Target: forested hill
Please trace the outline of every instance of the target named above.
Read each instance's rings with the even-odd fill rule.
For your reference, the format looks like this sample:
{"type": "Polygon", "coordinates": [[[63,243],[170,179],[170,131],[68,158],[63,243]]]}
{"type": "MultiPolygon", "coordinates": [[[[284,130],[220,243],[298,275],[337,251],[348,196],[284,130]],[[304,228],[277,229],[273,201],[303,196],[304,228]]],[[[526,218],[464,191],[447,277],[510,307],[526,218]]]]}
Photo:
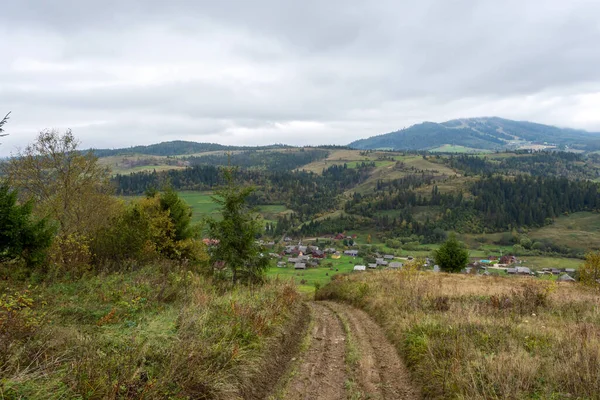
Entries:
{"type": "Polygon", "coordinates": [[[446,145],[459,146],[475,149],[491,150],[514,149],[525,148],[537,145],[575,148],[583,150],[597,150],[600,146],[600,133],[594,133],[578,130],[561,128],[524,121],[516,121],[493,117],[483,117],[481,118],[458,119],[441,123],[425,122],[397,131],[352,142],[349,147],[362,150],[373,149],[408,150],[433,150],[446,145]]]}
{"type": "Polygon", "coordinates": [[[213,151],[259,150],[286,148],[291,147],[284,145],[254,146],[230,146],[213,143],[202,143],[177,140],[144,146],[142,145],[128,148],[114,149],[93,149],[94,153],[99,157],[107,157],[116,155],[135,154],[140,154],[158,156],[188,155],[213,151]]]}

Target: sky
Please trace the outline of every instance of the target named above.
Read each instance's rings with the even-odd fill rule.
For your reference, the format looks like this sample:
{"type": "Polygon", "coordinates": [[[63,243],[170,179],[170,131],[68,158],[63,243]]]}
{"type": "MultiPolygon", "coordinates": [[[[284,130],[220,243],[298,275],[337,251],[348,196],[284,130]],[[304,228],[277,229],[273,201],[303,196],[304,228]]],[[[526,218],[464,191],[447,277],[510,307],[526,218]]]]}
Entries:
{"type": "Polygon", "coordinates": [[[0,156],[8,154],[34,140],[38,132],[45,129],[72,130],[83,148],[114,148],[176,140],[251,145],[282,143],[295,145],[346,144],[354,140],[400,129],[424,121],[440,122],[462,117],[495,116],[600,132],[600,2],[596,0],[422,0],[418,1],[306,0],[255,0],[251,1],[157,0],[21,0],[4,2],[0,12],[0,113],[13,112],[0,148],[0,156]]]}

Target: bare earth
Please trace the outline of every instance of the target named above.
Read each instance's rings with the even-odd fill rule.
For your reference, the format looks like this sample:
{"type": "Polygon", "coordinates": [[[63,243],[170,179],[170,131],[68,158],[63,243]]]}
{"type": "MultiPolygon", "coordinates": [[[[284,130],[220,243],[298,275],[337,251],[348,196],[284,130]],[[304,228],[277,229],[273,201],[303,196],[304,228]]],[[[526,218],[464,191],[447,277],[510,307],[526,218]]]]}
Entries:
{"type": "Polygon", "coordinates": [[[379,326],[365,312],[346,305],[330,302],[316,302],[310,304],[313,321],[309,347],[302,356],[282,398],[296,400],[319,399],[323,400],[344,399],[420,399],[419,393],[411,384],[407,370],[398,356],[394,347],[388,342],[379,326]],[[350,340],[357,351],[357,361],[353,366],[346,361],[348,340],[350,340]],[[351,334],[346,334],[343,321],[351,334]]]}

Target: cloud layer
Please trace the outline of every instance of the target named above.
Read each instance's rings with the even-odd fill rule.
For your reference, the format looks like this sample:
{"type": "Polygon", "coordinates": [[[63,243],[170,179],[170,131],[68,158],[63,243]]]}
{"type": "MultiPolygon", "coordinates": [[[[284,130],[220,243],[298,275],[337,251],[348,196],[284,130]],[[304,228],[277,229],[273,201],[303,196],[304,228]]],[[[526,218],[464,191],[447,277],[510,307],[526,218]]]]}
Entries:
{"type": "Polygon", "coordinates": [[[429,0],[417,2],[339,0],[294,2],[275,0],[235,1],[204,1],[108,0],[103,2],[23,0],[4,5],[0,13],[0,112],[13,111],[0,152],[3,156],[33,139],[43,128],[72,129],[86,147],[119,147],[179,139],[236,144],[345,144],[355,139],[395,130],[423,120],[442,121],[453,118],[492,115],[600,131],[600,51],[600,3],[591,1],[429,0]]]}

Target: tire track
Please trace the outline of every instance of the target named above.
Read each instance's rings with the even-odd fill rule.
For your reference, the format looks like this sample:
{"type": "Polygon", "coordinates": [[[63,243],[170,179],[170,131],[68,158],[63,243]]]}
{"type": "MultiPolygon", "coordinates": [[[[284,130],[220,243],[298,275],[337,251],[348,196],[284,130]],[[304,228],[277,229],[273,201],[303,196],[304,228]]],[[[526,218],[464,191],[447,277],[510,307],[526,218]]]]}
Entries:
{"type": "Polygon", "coordinates": [[[366,399],[402,399],[411,400],[420,398],[418,391],[412,385],[408,371],[397,354],[396,350],[386,338],[381,328],[363,311],[343,304],[331,302],[324,302],[325,305],[336,313],[348,324],[360,353],[359,365],[356,372],[357,380],[366,399]]]}
{"type": "Polygon", "coordinates": [[[319,303],[310,303],[314,324],[311,334],[311,340],[310,347],[306,352],[296,374],[289,383],[285,399],[300,400],[308,400],[319,399],[326,400],[346,398],[345,383],[347,378],[345,368],[345,335],[340,321],[333,311],[319,303]]]}

